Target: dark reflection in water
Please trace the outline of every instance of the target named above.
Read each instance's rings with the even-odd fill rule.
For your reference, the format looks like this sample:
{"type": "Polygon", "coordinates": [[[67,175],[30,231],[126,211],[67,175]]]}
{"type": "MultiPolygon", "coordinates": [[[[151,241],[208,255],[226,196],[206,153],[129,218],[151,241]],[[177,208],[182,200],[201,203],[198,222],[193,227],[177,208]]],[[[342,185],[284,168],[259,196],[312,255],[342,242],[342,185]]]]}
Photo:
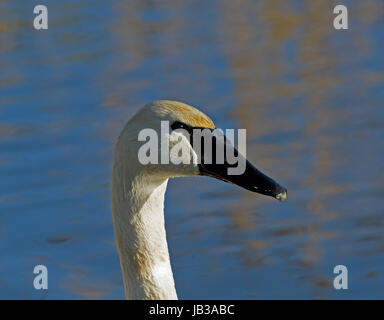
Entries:
{"type": "Polygon", "coordinates": [[[384,87],[383,38],[384,6],[382,0],[348,1],[350,30],[337,32],[332,26],[334,1],[228,1],[155,1],[63,2],[46,0],[49,10],[49,30],[38,32],[32,29],[32,7],[21,1],[1,1],[0,6],[0,255],[0,298],[123,298],[123,291],[119,263],[114,241],[109,201],[109,179],[114,141],[125,121],[142,105],[151,100],[163,98],[180,100],[199,107],[212,116],[218,127],[247,128],[248,156],[260,168],[289,187],[289,202],[280,203],[207,178],[187,178],[170,181],[166,202],[168,238],[179,298],[383,298],[384,274],[383,197],[384,165],[384,87]],[[44,263],[49,268],[49,290],[44,293],[33,289],[33,266],[44,263]],[[333,289],[333,267],[339,264],[347,265],[349,272],[349,289],[341,292],[333,289]]]}

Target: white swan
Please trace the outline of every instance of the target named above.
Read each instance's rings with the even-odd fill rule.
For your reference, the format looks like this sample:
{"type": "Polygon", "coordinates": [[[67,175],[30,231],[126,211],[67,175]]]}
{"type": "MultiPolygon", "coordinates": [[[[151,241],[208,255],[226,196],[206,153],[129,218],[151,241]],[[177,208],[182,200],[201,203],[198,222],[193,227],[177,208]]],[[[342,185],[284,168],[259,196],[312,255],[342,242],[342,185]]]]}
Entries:
{"type": "Polygon", "coordinates": [[[198,110],[186,104],[174,101],[161,100],[149,103],[128,121],[120,135],[115,147],[114,162],[111,180],[111,191],[112,209],[115,233],[127,299],[177,299],[167,242],[164,221],[164,198],[168,179],[172,177],[206,175],[239,185],[252,191],[272,196],[282,201],[286,199],[286,189],[260,172],[247,161],[245,172],[239,176],[231,176],[226,174],[227,163],[219,165],[212,165],[197,164],[198,155],[194,151],[188,139],[174,128],[182,126],[189,128],[200,127],[213,129],[215,126],[210,118],[198,110]],[[192,163],[179,165],[169,164],[155,164],[142,165],[138,160],[138,150],[144,143],[138,141],[138,133],[145,128],[154,129],[160,135],[160,124],[161,120],[168,120],[171,127],[168,136],[170,149],[174,143],[174,135],[180,136],[183,145],[191,151],[192,163]]]}

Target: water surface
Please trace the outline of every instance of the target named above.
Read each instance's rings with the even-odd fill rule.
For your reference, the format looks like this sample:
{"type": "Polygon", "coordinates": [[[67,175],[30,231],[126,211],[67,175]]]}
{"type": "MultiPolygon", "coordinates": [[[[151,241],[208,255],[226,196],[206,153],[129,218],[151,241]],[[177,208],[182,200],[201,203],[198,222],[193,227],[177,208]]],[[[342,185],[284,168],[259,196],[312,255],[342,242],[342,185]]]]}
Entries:
{"type": "Polygon", "coordinates": [[[384,9],[382,0],[348,1],[350,29],[336,32],[332,25],[334,1],[263,0],[223,1],[153,1],[141,0],[119,1],[45,1],[49,11],[49,30],[36,32],[32,27],[33,5],[21,0],[3,0],[0,6],[0,298],[57,299],[119,299],[124,297],[119,261],[115,245],[109,199],[109,179],[112,163],[114,141],[128,118],[144,104],[155,99],[175,99],[199,107],[213,118],[219,128],[247,128],[248,159],[289,188],[289,202],[282,203],[209,178],[185,178],[170,181],[166,198],[166,221],[170,251],[178,294],[181,299],[354,298],[384,298],[384,184],[384,37],[384,9]],[[49,291],[33,290],[33,267],[44,263],[49,269],[49,291]],[[339,264],[347,265],[349,272],[349,290],[333,290],[333,267],[339,264]]]}

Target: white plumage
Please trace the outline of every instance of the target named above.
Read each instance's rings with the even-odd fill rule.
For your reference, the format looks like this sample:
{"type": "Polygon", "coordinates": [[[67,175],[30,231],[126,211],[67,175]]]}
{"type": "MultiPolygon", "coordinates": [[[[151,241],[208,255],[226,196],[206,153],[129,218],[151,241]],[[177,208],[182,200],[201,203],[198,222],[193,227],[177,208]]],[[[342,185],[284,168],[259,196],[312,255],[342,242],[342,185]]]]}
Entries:
{"type": "MultiPolygon", "coordinates": [[[[169,255],[164,222],[164,198],[169,178],[181,176],[194,176],[202,174],[197,161],[197,156],[187,139],[176,132],[171,131],[168,137],[171,149],[174,140],[172,135],[179,134],[185,147],[190,151],[192,163],[176,165],[171,163],[166,165],[157,165],[153,164],[143,165],[138,161],[138,150],[142,144],[137,138],[140,131],[145,128],[155,129],[160,137],[160,120],[168,120],[171,124],[175,121],[181,121],[193,127],[215,128],[211,118],[194,108],[179,102],[162,100],[153,102],[145,106],[127,123],[120,135],[115,148],[113,170],[111,180],[111,191],[112,209],[115,233],[127,299],[177,299],[176,292],[169,255]]],[[[279,198],[287,193],[279,191],[279,198]]]]}

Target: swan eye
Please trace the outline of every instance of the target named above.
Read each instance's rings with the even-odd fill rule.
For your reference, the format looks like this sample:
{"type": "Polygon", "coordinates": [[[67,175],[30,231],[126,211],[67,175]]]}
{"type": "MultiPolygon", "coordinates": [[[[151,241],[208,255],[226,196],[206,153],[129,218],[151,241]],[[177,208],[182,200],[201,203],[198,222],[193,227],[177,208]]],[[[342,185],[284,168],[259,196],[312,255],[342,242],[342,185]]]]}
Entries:
{"type": "Polygon", "coordinates": [[[192,128],[191,127],[179,121],[175,121],[171,126],[172,130],[183,129],[189,132],[190,134],[192,130],[192,128]]]}

